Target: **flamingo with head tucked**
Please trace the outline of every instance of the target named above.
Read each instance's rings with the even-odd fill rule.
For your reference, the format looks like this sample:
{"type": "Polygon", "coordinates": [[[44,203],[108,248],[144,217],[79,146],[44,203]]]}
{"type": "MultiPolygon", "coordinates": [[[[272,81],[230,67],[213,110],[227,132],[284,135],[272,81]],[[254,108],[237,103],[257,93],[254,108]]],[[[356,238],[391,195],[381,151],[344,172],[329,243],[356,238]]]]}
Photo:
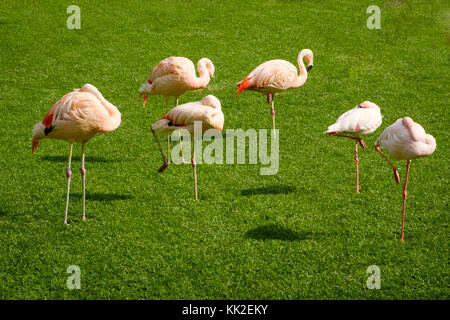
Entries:
{"type": "MultiPolygon", "coordinates": [[[[158,170],[160,173],[164,171],[168,164],[158,138],[157,134],[158,132],[164,135],[170,135],[171,132],[178,129],[186,129],[191,135],[191,142],[195,143],[194,130],[195,122],[200,122],[202,129],[202,133],[207,130],[213,128],[219,131],[222,131],[224,122],[224,115],[221,109],[221,103],[214,95],[208,95],[201,100],[196,102],[191,102],[180,105],[172,109],[158,121],[151,126],[151,131],[154,136],[162,156],[163,164],[158,170]]],[[[191,143],[192,157],[192,163],[194,179],[194,198],[197,199],[197,180],[195,156],[195,148],[193,143],[191,143]]]]}
{"type": "Polygon", "coordinates": [[[86,220],[85,213],[85,180],[86,170],[84,166],[85,158],[85,143],[98,133],[104,133],[112,131],[119,127],[121,120],[121,114],[117,108],[105,99],[95,86],[86,83],[81,89],[77,89],[65,95],[57,102],[50,109],[43,120],[35,124],[33,129],[32,144],[32,152],[36,149],[40,140],[46,138],[63,140],[68,141],[70,145],[69,149],[68,164],[66,169],[67,185],[67,191],[64,220],[64,224],[68,224],[67,221],[69,198],[71,175],[72,177],[71,165],[72,151],[73,143],[81,143],[82,147],[81,166],[80,168],[82,180],[82,220],[86,220]]]}
{"type": "MultiPolygon", "coordinates": [[[[178,98],[187,91],[201,89],[206,87],[210,80],[214,75],[215,68],[211,60],[207,58],[203,58],[198,61],[197,68],[200,77],[197,77],[194,65],[190,59],[183,57],[170,57],[161,61],[154,67],[149,76],[147,82],[142,85],[140,89],[140,96],[144,97],[143,102],[144,106],[149,95],[159,95],[164,96],[167,114],[168,110],[168,101],[171,96],[175,97],[177,107],[178,103],[178,98]]],[[[167,142],[168,154],[170,153],[170,141],[168,135],[167,142]]],[[[170,163],[170,158],[168,155],[168,162],[170,163]]]]}
{"type": "Polygon", "coordinates": [[[393,158],[399,160],[406,160],[407,162],[404,186],[403,189],[403,201],[402,218],[401,235],[400,240],[404,242],[404,230],[405,212],[407,193],[407,185],[411,161],[411,160],[416,159],[430,155],[436,150],[436,139],[431,135],[426,133],[423,127],[408,117],[404,117],[399,119],[393,124],[386,128],[378,138],[375,143],[375,150],[380,153],[385,160],[391,165],[396,175],[396,180],[399,184],[397,169],[381,151],[379,148],[386,149],[393,158]]]}
{"type": "Polygon", "coordinates": [[[271,112],[273,123],[274,136],[276,136],[275,131],[275,116],[274,103],[273,99],[276,94],[290,89],[294,89],[303,86],[307,79],[307,75],[313,66],[313,52],[309,49],[304,49],[298,54],[297,61],[299,66],[300,74],[297,73],[297,68],[290,62],[283,60],[272,60],[262,63],[251,72],[241,81],[236,84],[239,88],[237,93],[237,97],[243,90],[249,90],[258,91],[267,95],[267,103],[272,104],[271,108],[271,112]],[[308,65],[306,68],[302,60],[306,60],[308,65]]]}
{"type": "Polygon", "coordinates": [[[367,150],[367,146],[362,139],[361,136],[365,136],[374,132],[382,123],[382,118],[379,107],[375,104],[369,101],[365,101],[354,108],[341,115],[336,121],[336,123],[328,127],[324,134],[334,136],[350,138],[355,140],[355,153],[356,175],[356,192],[359,193],[359,170],[358,166],[359,162],[358,155],[358,143],[367,150]]]}

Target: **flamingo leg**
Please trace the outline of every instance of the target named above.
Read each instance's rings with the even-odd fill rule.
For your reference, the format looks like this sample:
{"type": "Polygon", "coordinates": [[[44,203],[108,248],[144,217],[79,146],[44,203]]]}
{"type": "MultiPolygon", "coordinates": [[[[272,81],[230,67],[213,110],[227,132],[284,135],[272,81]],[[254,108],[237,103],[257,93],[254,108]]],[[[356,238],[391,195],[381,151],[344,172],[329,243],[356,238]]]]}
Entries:
{"type": "Polygon", "coordinates": [[[275,115],[274,104],[273,95],[272,93],[268,93],[267,96],[267,103],[270,104],[271,102],[271,111],[273,126],[274,137],[276,138],[275,123],[275,115]]]}
{"type": "Polygon", "coordinates": [[[400,240],[403,242],[404,242],[404,230],[405,212],[406,205],[407,191],[407,184],[411,160],[407,160],[406,174],[404,186],[403,191],[403,202],[402,217],[401,236],[400,240]]]}
{"type": "Polygon", "coordinates": [[[326,133],[330,136],[335,136],[348,138],[356,140],[364,149],[366,149],[368,148],[364,141],[361,138],[357,137],[350,136],[344,135],[334,132],[328,132],[330,133],[326,133]]]}
{"type": "Polygon", "coordinates": [[[85,189],[85,182],[86,170],[84,165],[85,163],[85,144],[83,141],[82,145],[82,149],[81,162],[80,170],[82,183],[82,221],[84,221],[86,220],[85,211],[86,194],[85,189]]]}
{"type": "MultiPolygon", "coordinates": [[[[170,164],[170,135],[168,135],[167,138],[167,164],[170,164]]],[[[166,115],[168,112],[168,97],[165,97],[166,109],[166,115]]]]}
{"type": "Polygon", "coordinates": [[[70,170],[71,165],[72,151],[73,147],[73,143],[70,143],[68,159],[68,164],[66,169],[67,187],[66,201],[65,210],[64,221],[62,222],[66,225],[68,225],[67,219],[68,213],[69,198],[70,188],[70,184],[72,173],[71,168],[70,170]]]}
{"type": "Polygon", "coordinates": [[[181,159],[181,163],[184,164],[185,164],[185,161],[183,155],[183,149],[182,138],[180,134],[180,131],[178,130],[177,129],[179,141],[180,147],[181,159]]]}
{"type": "Polygon", "coordinates": [[[397,183],[400,183],[400,179],[399,174],[397,169],[389,160],[381,151],[378,145],[375,145],[375,149],[391,166],[393,168],[394,174],[395,179],[397,183]]]}
{"type": "Polygon", "coordinates": [[[359,193],[359,170],[358,166],[359,162],[358,155],[358,142],[356,139],[355,144],[355,156],[356,174],[356,193],[359,193]]]}
{"type": "MultiPolygon", "coordinates": [[[[184,164],[185,162],[183,155],[183,150],[182,139],[179,131],[178,130],[178,134],[180,146],[181,159],[181,163],[184,164]]],[[[176,106],[178,106],[178,105],[179,100],[177,96],[176,98],[176,106]]]]}
{"type": "Polygon", "coordinates": [[[196,170],[195,153],[195,142],[193,137],[192,140],[192,161],[193,172],[194,190],[194,199],[196,200],[198,199],[197,188],[197,177],[196,170]]]}
{"type": "Polygon", "coordinates": [[[275,120],[275,113],[274,106],[274,102],[272,99],[272,103],[271,112],[272,116],[273,128],[274,138],[276,138],[275,120]]]}
{"type": "Polygon", "coordinates": [[[163,165],[158,169],[159,174],[160,173],[164,171],[168,165],[168,161],[166,161],[166,159],[160,143],[158,138],[155,132],[155,130],[151,129],[153,136],[154,136],[160,151],[162,156],[163,161],[163,165]]]}

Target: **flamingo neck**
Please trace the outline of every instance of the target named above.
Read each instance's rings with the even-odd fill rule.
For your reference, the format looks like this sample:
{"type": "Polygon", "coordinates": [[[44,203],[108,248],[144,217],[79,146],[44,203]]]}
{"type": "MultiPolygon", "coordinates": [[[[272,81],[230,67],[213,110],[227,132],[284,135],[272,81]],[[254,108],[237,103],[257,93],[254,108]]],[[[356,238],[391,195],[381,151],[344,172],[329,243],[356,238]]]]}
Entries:
{"type": "Polygon", "coordinates": [[[195,77],[193,85],[193,89],[198,89],[206,87],[210,80],[210,76],[208,70],[204,64],[198,64],[197,68],[199,73],[199,77],[195,77]]]}
{"type": "Polygon", "coordinates": [[[115,106],[105,99],[101,93],[96,88],[92,90],[92,92],[97,98],[105,108],[110,116],[112,117],[117,116],[117,114],[121,115],[120,114],[119,110],[115,106]]]}
{"type": "Polygon", "coordinates": [[[307,79],[308,73],[304,64],[303,61],[305,55],[304,53],[300,53],[298,56],[297,62],[298,62],[300,73],[295,87],[299,87],[303,85],[306,81],[307,79]]]}

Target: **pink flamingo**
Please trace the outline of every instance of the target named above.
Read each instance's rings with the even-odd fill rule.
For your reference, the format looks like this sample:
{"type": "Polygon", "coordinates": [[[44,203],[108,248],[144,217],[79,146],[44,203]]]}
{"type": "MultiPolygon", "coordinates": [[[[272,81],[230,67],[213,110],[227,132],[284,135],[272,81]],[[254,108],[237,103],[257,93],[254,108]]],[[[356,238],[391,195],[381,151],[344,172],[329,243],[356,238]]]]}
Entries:
{"type": "Polygon", "coordinates": [[[365,136],[374,132],[382,123],[382,118],[379,107],[375,104],[369,101],[364,101],[359,105],[343,114],[337,119],[335,124],[331,125],[324,134],[341,137],[349,138],[355,140],[355,153],[356,175],[356,192],[359,193],[359,170],[358,165],[359,161],[358,156],[358,143],[367,150],[367,146],[362,139],[361,136],[365,136]],[[349,134],[344,136],[342,133],[349,134]]]}
{"type": "MultiPolygon", "coordinates": [[[[202,126],[202,133],[208,129],[213,128],[222,132],[224,121],[224,115],[221,109],[221,103],[214,95],[208,95],[201,100],[196,102],[191,102],[180,105],[172,109],[158,121],[151,126],[151,131],[154,136],[162,156],[163,164],[158,170],[160,173],[164,171],[168,164],[156,133],[158,132],[164,135],[168,135],[173,131],[177,129],[186,129],[191,135],[191,141],[194,141],[194,122],[201,122],[202,126]]],[[[198,200],[197,191],[197,180],[195,156],[195,149],[193,143],[191,143],[192,155],[192,162],[194,181],[194,198],[198,200]]]]}
{"type": "Polygon", "coordinates": [[[404,242],[404,228],[405,212],[407,193],[407,184],[411,160],[416,159],[430,155],[436,150],[436,139],[431,135],[426,133],[423,127],[408,117],[404,117],[399,119],[393,124],[386,128],[378,138],[375,143],[375,150],[380,153],[385,160],[391,165],[395,173],[397,183],[399,183],[398,174],[398,170],[381,151],[380,148],[387,150],[392,157],[398,160],[407,160],[405,181],[403,191],[403,200],[402,219],[401,236],[400,240],[404,242]]]}
{"type": "MultiPolygon", "coordinates": [[[[140,91],[140,96],[144,96],[143,104],[144,106],[149,95],[160,95],[164,96],[167,114],[168,110],[168,101],[171,96],[175,97],[176,101],[176,106],[178,106],[178,98],[188,90],[195,90],[205,88],[214,75],[215,67],[209,58],[203,58],[198,61],[197,68],[200,76],[197,78],[194,64],[190,59],[183,57],[169,57],[159,62],[153,69],[148,78],[148,81],[141,86],[140,91]]],[[[168,161],[170,164],[170,141],[168,135],[167,139],[168,157],[168,161]]]]}
{"type": "Polygon", "coordinates": [[[35,124],[33,128],[32,145],[32,153],[36,149],[40,140],[46,138],[63,140],[68,141],[70,145],[69,149],[68,164],[66,169],[67,185],[67,189],[64,224],[68,225],[67,221],[70,186],[70,180],[72,175],[71,166],[72,151],[73,143],[81,143],[82,147],[81,165],[80,169],[82,180],[82,221],[86,220],[85,213],[85,180],[86,170],[84,166],[85,158],[85,143],[98,133],[105,133],[115,130],[121,124],[121,114],[117,108],[105,99],[95,86],[86,83],[81,89],[77,89],[65,95],[57,102],[50,109],[43,120],[35,124]]]}
{"type": "Polygon", "coordinates": [[[271,112],[273,123],[274,137],[276,137],[275,128],[275,116],[274,103],[273,99],[275,94],[291,89],[299,88],[307,81],[307,74],[313,66],[313,52],[308,49],[303,49],[298,55],[297,61],[300,71],[299,76],[297,73],[297,68],[290,62],[283,60],[272,60],[262,63],[251,72],[241,81],[235,85],[239,87],[236,97],[244,90],[251,90],[258,91],[267,95],[267,103],[272,104],[271,108],[271,112]],[[306,69],[302,60],[305,59],[308,65],[306,69]]]}

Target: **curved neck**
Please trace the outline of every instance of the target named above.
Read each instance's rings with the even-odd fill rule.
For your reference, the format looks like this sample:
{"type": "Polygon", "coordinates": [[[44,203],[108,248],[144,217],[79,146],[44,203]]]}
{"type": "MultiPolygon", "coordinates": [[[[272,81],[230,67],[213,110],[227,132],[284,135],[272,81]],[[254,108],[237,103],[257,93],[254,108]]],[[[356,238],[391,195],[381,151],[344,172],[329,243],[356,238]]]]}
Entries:
{"type": "Polygon", "coordinates": [[[95,95],[97,98],[105,108],[110,116],[112,117],[117,116],[118,113],[120,115],[119,109],[105,99],[98,89],[92,86],[93,87],[90,87],[88,91],[95,95]]]}
{"type": "Polygon", "coordinates": [[[305,54],[300,53],[298,56],[297,62],[298,62],[300,72],[299,75],[296,88],[301,86],[306,82],[308,73],[305,66],[303,62],[303,57],[304,59],[305,54]]]}
{"type": "Polygon", "coordinates": [[[199,77],[195,77],[193,84],[193,88],[198,89],[206,87],[210,80],[210,76],[208,70],[204,64],[203,63],[199,63],[197,66],[198,72],[200,76],[199,77]]]}

